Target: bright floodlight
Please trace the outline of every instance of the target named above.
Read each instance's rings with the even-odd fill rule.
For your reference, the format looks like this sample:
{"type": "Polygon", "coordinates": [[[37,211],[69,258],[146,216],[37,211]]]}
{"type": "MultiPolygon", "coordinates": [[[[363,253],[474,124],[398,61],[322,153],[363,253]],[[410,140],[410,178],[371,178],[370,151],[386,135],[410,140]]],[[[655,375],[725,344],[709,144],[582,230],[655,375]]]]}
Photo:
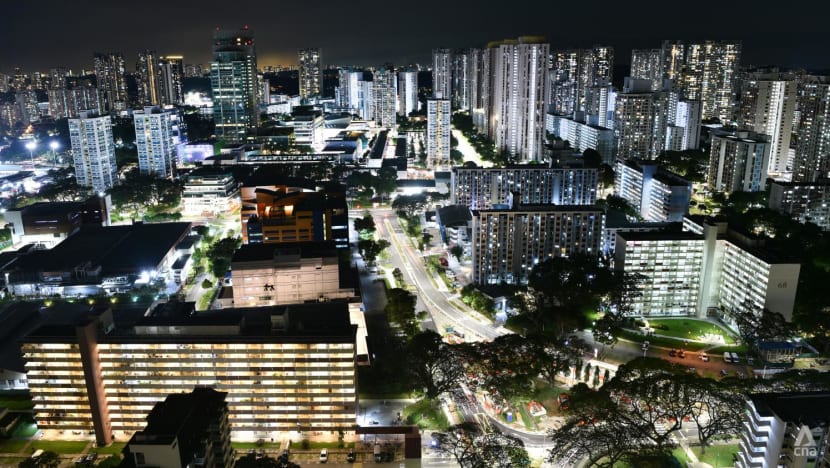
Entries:
{"type": "Polygon", "coordinates": [[[35,149],[37,145],[36,142],[32,141],[29,142],[24,146],[29,150],[31,151],[35,149]]]}
{"type": "Polygon", "coordinates": [[[53,151],[57,149],[61,145],[56,141],[51,141],[49,145],[50,147],[53,151]]]}

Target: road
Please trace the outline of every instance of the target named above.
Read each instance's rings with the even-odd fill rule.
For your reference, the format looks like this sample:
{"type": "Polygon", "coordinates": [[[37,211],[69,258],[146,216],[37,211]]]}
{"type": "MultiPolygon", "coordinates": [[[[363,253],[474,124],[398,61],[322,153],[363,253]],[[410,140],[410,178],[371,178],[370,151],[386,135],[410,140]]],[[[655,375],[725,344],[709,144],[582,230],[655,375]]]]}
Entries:
{"type": "Polygon", "coordinates": [[[490,323],[484,323],[459,310],[449,301],[450,295],[448,291],[442,291],[437,288],[425,266],[424,258],[415,250],[400,224],[398,218],[391,209],[372,209],[372,215],[376,221],[378,238],[389,240],[392,245],[388,250],[391,263],[402,271],[406,282],[415,286],[415,292],[423,309],[429,313],[438,329],[442,330],[445,326],[450,326],[464,334],[464,340],[471,341],[491,340],[509,332],[502,327],[498,327],[490,323]]]}
{"type": "Polygon", "coordinates": [[[471,161],[480,167],[490,167],[493,165],[491,162],[483,161],[480,156],[475,150],[469,142],[469,141],[460,131],[453,129],[451,133],[458,141],[458,146],[456,149],[464,155],[464,162],[471,161]]]}

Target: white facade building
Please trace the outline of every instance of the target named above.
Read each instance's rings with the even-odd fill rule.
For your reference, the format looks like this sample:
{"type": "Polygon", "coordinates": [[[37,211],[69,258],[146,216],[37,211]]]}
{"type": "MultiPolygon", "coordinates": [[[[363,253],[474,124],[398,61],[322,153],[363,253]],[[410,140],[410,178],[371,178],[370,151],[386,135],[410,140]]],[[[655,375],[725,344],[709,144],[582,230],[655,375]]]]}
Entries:
{"type": "Polygon", "coordinates": [[[743,191],[752,192],[764,190],[770,158],[771,146],[767,135],[758,134],[750,132],[740,131],[733,134],[714,134],[711,139],[711,147],[709,171],[707,181],[710,190],[730,193],[736,191],[743,191]]]}
{"type": "Polygon", "coordinates": [[[321,52],[319,48],[298,49],[299,91],[301,98],[307,99],[313,96],[318,96],[322,94],[322,75],[321,52]]]}
{"type": "Polygon", "coordinates": [[[640,211],[640,215],[648,222],[680,222],[688,210],[691,197],[691,183],[677,175],[666,170],[654,163],[646,161],[628,160],[617,160],[615,167],[615,180],[614,189],[615,195],[623,198],[640,211]]]}
{"type": "Polygon", "coordinates": [[[790,145],[797,100],[797,83],[793,80],[778,80],[773,76],[766,76],[760,75],[744,81],[742,89],[738,120],[738,128],[768,135],[770,148],[768,170],[770,174],[780,175],[790,171],[790,145]]]}
{"type": "Polygon", "coordinates": [[[450,98],[452,95],[452,51],[449,49],[435,49],[432,51],[433,61],[432,73],[433,77],[433,96],[445,98],[450,98]]]}
{"type": "Polygon", "coordinates": [[[114,143],[112,133],[112,124],[109,116],[100,116],[82,111],[78,118],[69,119],[69,129],[76,180],[80,186],[90,187],[96,192],[104,192],[118,183],[114,143]]]}
{"type": "Polygon", "coordinates": [[[446,165],[450,164],[451,139],[451,104],[449,99],[444,99],[436,98],[427,100],[427,139],[426,143],[427,157],[434,165],[446,165]]]}
{"type": "Polygon", "coordinates": [[[134,123],[139,164],[139,168],[142,174],[149,174],[164,178],[173,177],[176,167],[176,149],[174,141],[174,132],[173,128],[175,116],[174,112],[168,112],[158,107],[149,106],[134,112],[134,123]]]}
{"type": "Polygon", "coordinates": [[[398,112],[400,115],[407,116],[412,112],[418,111],[420,106],[418,98],[418,88],[417,71],[400,71],[398,74],[398,91],[399,95],[398,112]]]}
{"type": "Polygon", "coordinates": [[[239,204],[236,200],[238,193],[238,188],[231,172],[217,171],[205,167],[194,171],[186,176],[182,199],[183,215],[190,216],[216,216],[220,214],[230,213],[233,208],[239,204]]]}
{"type": "Polygon", "coordinates": [[[789,215],[801,223],[809,222],[817,225],[823,230],[830,230],[830,180],[823,180],[814,182],[797,182],[775,181],[771,183],[769,199],[769,208],[789,215]]]}
{"type": "Polygon", "coordinates": [[[572,147],[583,153],[586,149],[593,149],[600,153],[605,164],[612,164],[615,156],[614,130],[590,124],[570,117],[551,113],[546,113],[546,131],[570,143],[572,147]]]}

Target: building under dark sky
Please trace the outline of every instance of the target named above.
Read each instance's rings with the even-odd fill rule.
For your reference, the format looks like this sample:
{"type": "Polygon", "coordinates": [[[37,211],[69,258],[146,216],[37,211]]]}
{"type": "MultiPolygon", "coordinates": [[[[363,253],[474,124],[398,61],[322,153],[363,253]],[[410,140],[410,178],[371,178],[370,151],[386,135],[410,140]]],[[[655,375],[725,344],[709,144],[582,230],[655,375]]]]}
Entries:
{"type": "Polygon", "coordinates": [[[826,20],[830,15],[830,2],[811,1],[791,7],[770,8],[748,2],[719,2],[705,1],[681,4],[643,0],[636,2],[595,2],[535,0],[494,1],[490,0],[417,0],[406,4],[387,0],[336,1],[330,0],[307,1],[145,0],[141,2],[40,0],[36,2],[20,1],[4,5],[0,21],[0,70],[7,72],[20,65],[24,70],[45,70],[52,65],[91,69],[93,51],[123,51],[130,69],[134,67],[137,51],[150,48],[162,54],[184,54],[186,63],[207,63],[210,59],[212,30],[216,27],[237,28],[247,23],[256,33],[259,66],[296,63],[298,47],[322,47],[325,65],[428,62],[432,47],[481,46],[491,40],[528,34],[545,34],[553,49],[602,43],[614,46],[618,63],[628,63],[631,48],[658,47],[661,39],[739,39],[744,41],[743,64],[773,64],[814,69],[830,69],[830,42],[826,20]]]}

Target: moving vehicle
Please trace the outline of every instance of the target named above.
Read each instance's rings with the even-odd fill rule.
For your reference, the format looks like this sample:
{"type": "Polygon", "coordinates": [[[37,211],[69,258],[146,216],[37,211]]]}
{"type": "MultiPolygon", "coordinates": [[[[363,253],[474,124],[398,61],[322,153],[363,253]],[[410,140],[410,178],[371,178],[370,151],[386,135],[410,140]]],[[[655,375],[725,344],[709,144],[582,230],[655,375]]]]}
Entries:
{"type": "Polygon", "coordinates": [[[322,448],[320,454],[320,463],[326,463],[328,459],[328,455],[327,450],[326,448],[322,448]]]}
{"type": "Polygon", "coordinates": [[[702,352],[699,356],[699,359],[704,362],[709,362],[710,359],[707,353],[706,352],[702,352]]]}

